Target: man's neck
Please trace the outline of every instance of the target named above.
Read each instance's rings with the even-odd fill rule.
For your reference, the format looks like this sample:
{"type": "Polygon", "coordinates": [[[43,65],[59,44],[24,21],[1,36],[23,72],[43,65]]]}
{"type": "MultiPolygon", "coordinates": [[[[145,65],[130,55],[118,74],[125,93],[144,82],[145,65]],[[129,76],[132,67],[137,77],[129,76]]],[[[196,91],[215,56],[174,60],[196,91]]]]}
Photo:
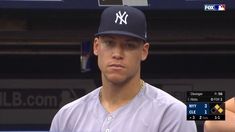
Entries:
{"type": "Polygon", "coordinates": [[[126,104],[136,96],[139,92],[143,86],[143,82],[144,83],[141,79],[134,79],[136,80],[131,80],[128,82],[124,84],[116,85],[118,84],[108,83],[103,83],[103,85],[101,89],[100,95],[100,99],[101,103],[108,112],[112,112],[124,105],[126,104]]]}

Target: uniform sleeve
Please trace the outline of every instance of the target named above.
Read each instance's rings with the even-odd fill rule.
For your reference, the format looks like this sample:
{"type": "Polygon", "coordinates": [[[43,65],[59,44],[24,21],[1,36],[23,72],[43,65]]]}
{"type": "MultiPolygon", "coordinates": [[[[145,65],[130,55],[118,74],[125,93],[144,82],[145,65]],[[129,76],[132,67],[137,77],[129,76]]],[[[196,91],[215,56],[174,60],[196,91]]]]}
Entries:
{"type": "Polygon", "coordinates": [[[59,111],[54,117],[51,124],[49,132],[60,132],[59,129],[59,111]]]}
{"type": "Polygon", "coordinates": [[[197,132],[197,130],[196,125],[194,121],[187,121],[186,114],[186,105],[180,102],[181,103],[176,102],[178,103],[173,104],[170,106],[169,106],[164,115],[160,127],[161,125],[160,130],[159,132],[197,132]]]}

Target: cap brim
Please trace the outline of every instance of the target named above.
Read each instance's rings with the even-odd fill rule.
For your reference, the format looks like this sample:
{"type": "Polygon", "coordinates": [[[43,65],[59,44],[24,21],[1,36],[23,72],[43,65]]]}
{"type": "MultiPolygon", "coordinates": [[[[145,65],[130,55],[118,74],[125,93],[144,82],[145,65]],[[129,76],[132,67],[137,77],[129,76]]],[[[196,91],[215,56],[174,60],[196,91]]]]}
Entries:
{"type": "Polygon", "coordinates": [[[107,31],[103,32],[100,32],[95,34],[94,36],[107,35],[123,35],[137,38],[142,40],[146,42],[147,41],[146,38],[140,36],[129,32],[117,31],[107,31]]]}

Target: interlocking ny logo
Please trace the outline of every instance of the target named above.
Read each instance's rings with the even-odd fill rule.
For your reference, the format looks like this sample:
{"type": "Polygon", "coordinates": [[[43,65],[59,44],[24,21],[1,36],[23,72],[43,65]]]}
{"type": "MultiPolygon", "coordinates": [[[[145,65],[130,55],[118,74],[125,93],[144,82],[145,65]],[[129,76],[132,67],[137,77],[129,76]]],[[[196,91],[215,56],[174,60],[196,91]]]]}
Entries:
{"type": "Polygon", "coordinates": [[[116,12],[116,18],[115,23],[117,23],[119,19],[119,24],[123,25],[121,24],[123,23],[127,24],[127,20],[128,14],[125,12],[122,14],[120,10],[117,14],[116,12]]]}

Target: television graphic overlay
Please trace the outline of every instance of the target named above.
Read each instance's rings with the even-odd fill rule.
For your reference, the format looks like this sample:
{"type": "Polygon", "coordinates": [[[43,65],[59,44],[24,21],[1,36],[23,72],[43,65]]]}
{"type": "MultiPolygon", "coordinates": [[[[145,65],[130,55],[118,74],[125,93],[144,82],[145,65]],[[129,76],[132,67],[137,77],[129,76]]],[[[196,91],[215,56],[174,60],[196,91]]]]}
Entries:
{"type": "Polygon", "coordinates": [[[187,107],[187,120],[225,120],[225,102],[224,104],[225,98],[225,92],[223,91],[188,91],[187,94],[187,99],[186,103],[187,107]]]}
{"type": "Polygon", "coordinates": [[[205,4],[204,7],[204,11],[225,11],[226,9],[226,5],[224,4],[205,4]]]}

